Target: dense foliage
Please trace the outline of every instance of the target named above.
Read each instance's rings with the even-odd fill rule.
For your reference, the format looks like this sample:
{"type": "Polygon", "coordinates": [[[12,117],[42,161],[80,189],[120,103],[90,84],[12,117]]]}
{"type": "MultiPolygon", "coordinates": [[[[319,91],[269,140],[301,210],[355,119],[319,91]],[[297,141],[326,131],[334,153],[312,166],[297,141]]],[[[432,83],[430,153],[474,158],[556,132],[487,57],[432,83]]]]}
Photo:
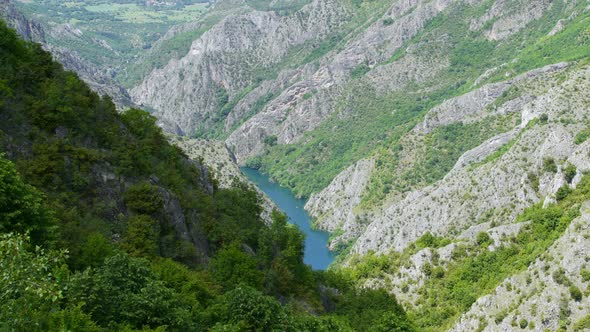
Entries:
{"type": "Polygon", "coordinates": [[[303,264],[303,235],[278,212],[273,213],[273,223],[267,226],[260,217],[261,207],[256,193],[245,185],[223,190],[218,188],[205,167],[188,159],[179,149],[169,144],[149,113],[134,108],[119,115],[110,100],[96,95],[72,73],[66,72],[37,45],[19,40],[15,33],[0,22],[0,145],[5,154],[0,158],[0,330],[47,331],[135,331],[250,331],[288,331],[413,330],[395,297],[382,291],[358,290],[349,278],[334,272],[318,272],[303,264]]]}

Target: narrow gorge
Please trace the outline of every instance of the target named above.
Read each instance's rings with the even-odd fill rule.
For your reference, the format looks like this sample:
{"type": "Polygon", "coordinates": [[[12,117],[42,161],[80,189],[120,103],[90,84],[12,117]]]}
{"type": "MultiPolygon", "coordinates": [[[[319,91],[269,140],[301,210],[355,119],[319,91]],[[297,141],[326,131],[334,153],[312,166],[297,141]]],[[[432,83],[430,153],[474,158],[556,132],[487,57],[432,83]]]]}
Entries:
{"type": "Polygon", "coordinates": [[[169,330],[238,331],[579,331],[590,330],[590,218],[590,0],[175,0],[93,0],[53,1],[0,0],[0,18],[26,42],[17,41],[6,31],[0,50],[0,139],[2,155],[26,183],[42,192],[61,232],[53,246],[73,253],[67,264],[72,274],[99,273],[117,252],[150,261],[150,273],[174,293],[189,292],[194,302],[177,299],[187,311],[186,325],[111,316],[104,307],[83,304],[82,290],[67,298],[103,330],[173,327],[169,330]],[[166,275],[161,258],[187,269],[183,277],[166,275]],[[235,309],[244,304],[266,303],[263,311],[235,309]],[[45,51],[61,65],[49,63],[45,51]],[[178,287],[192,283],[190,292],[178,287]]]}

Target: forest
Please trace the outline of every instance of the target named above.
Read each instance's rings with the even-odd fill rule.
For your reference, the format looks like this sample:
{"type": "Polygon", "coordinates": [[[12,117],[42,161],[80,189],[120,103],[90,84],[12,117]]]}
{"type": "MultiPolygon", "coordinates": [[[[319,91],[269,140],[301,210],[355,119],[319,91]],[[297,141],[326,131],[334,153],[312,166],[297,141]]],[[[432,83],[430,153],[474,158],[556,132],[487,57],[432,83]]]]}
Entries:
{"type": "Polygon", "coordinates": [[[110,99],[96,95],[73,73],[66,71],[36,44],[20,40],[15,32],[0,22],[0,245],[0,330],[21,331],[413,331],[414,327],[394,296],[384,291],[358,288],[351,276],[335,271],[314,271],[303,263],[303,234],[288,223],[285,216],[276,210],[269,226],[260,217],[260,198],[247,184],[237,183],[233,189],[219,189],[208,169],[197,161],[189,160],[180,149],[169,144],[152,115],[137,108],[118,113],[110,99]]]}

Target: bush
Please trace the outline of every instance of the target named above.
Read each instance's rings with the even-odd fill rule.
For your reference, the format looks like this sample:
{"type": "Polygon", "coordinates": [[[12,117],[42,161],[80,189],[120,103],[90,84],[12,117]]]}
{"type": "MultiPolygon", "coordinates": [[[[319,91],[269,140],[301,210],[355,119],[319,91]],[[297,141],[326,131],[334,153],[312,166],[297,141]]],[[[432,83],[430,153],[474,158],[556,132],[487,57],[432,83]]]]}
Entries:
{"type": "Polygon", "coordinates": [[[391,18],[387,18],[383,20],[383,25],[388,26],[393,24],[394,22],[395,21],[391,18]]]}
{"type": "Polygon", "coordinates": [[[491,238],[487,232],[479,232],[477,235],[476,240],[477,244],[483,247],[486,246],[490,245],[492,243],[492,239],[491,238]]]}
{"type": "Polygon", "coordinates": [[[277,136],[275,135],[271,135],[266,137],[265,137],[263,141],[266,145],[271,147],[276,145],[278,140],[277,136]]]}
{"type": "Polygon", "coordinates": [[[590,128],[588,128],[578,133],[575,137],[575,144],[579,145],[586,141],[589,137],[590,139],[590,128]]]}
{"type": "Polygon", "coordinates": [[[567,185],[563,185],[563,186],[559,188],[555,195],[555,197],[558,202],[564,200],[570,193],[571,195],[572,189],[567,185]]]}
{"type": "Polygon", "coordinates": [[[548,158],[544,158],[543,163],[543,170],[546,172],[556,173],[558,169],[557,166],[557,165],[554,159],[550,157],[546,157],[548,158]]]}
{"type": "Polygon", "coordinates": [[[571,164],[568,163],[568,164],[564,169],[563,171],[566,181],[571,184],[573,179],[576,175],[577,174],[577,170],[575,166],[571,164]]]}
{"type": "Polygon", "coordinates": [[[527,320],[523,318],[523,319],[520,320],[519,323],[520,328],[523,329],[527,327],[528,326],[528,322],[527,320]]]}
{"type": "Polygon", "coordinates": [[[137,213],[150,215],[159,211],[163,205],[163,200],[157,187],[146,182],[142,182],[132,186],[124,193],[124,201],[127,207],[137,213]]]}
{"type": "Polygon", "coordinates": [[[127,228],[125,232],[123,246],[126,250],[126,251],[135,256],[155,256],[158,252],[158,241],[160,234],[160,226],[158,221],[147,215],[137,215],[130,218],[127,224],[127,228]]]}
{"type": "Polygon", "coordinates": [[[581,291],[577,286],[573,285],[568,289],[573,300],[577,301],[575,302],[579,302],[582,300],[583,296],[582,292],[581,291]]]}
{"type": "Polygon", "coordinates": [[[552,276],[554,281],[558,284],[563,285],[569,285],[571,282],[567,277],[564,269],[560,268],[554,272],[552,276]]]}
{"type": "Polygon", "coordinates": [[[5,233],[16,232],[22,234],[29,232],[30,236],[34,243],[38,244],[51,238],[54,232],[55,222],[51,213],[45,204],[43,195],[33,187],[25,183],[16,170],[14,164],[6,159],[0,153],[0,233],[5,233]]]}
{"type": "Polygon", "coordinates": [[[448,239],[441,237],[434,236],[431,232],[427,232],[415,242],[419,249],[428,248],[432,248],[434,249],[443,247],[451,243],[452,242],[448,239]]]}
{"type": "Polygon", "coordinates": [[[545,113],[544,113],[540,115],[539,119],[541,123],[547,123],[549,119],[548,115],[545,113]]]}

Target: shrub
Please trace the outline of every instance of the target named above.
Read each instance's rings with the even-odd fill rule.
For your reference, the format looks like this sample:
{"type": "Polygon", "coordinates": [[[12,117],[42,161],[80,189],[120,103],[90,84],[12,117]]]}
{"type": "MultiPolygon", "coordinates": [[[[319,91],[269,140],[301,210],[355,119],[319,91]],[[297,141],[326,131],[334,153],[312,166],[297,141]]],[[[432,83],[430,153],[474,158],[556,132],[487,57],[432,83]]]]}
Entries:
{"type": "Polygon", "coordinates": [[[395,21],[391,18],[387,18],[383,20],[383,25],[388,26],[393,24],[394,22],[395,21]]]}
{"type": "Polygon", "coordinates": [[[143,214],[151,214],[155,213],[161,209],[163,204],[163,200],[157,187],[146,182],[142,182],[132,186],[124,193],[124,201],[126,206],[135,212],[143,214]]]}
{"type": "Polygon", "coordinates": [[[276,145],[278,140],[277,136],[275,135],[272,135],[265,137],[263,141],[266,145],[271,146],[271,147],[276,145]]]}
{"type": "Polygon", "coordinates": [[[567,163],[569,164],[565,167],[563,172],[565,177],[566,181],[571,184],[573,179],[576,175],[577,174],[577,170],[575,166],[571,164],[567,163]]]}
{"type": "Polygon", "coordinates": [[[523,329],[527,327],[528,326],[528,322],[527,320],[523,318],[523,319],[520,320],[519,323],[520,328],[523,329]]]}
{"type": "Polygon", "coordinates": [[[540,115],[539,119],[541,122],[542,123],[547,123],[549,118],[547,114],[545,113],[544,113],[540,115]]]}
{"type": "Polygon", "coordinates": [[[491,238],[487,232],[479,232],[477,235],[476,240],[477,244],[483,247],[483,246],[487,246],[491,244],[492,243],[492,239],[491,238]]]}
{"type": "Polygon", "coordinates": [[[546,157],[548,158],[544,158],[543,163],[543,170],[546,172],[556,173],[557,171],[557,165],[554,159],[550,157],[546,157]]]}
{"type": "Polygon", "coordinates": [[[573,285],[568,289],[573,300],[577,301],[575,302],[579,302],[582,300],[583,296],[582,292],[581,291],[577,286],[573,285]]]}
{"type": "Polygon", "coordinates": [[[571,282],[567,277],[564,270],[561,268],[560,269],[554,272],[552,276],[554,281],[558,284],[563,285],[569,285],[571,282]]]}
{"type": "Polygon", "coordinates": [[[572,189],[567,185],[563,185],[563,186],[559,188],[555,195],[557,201],[561,201],[567,197],[572,191],[572,189]]]}
{"type": "Polygon", "coordinates": [[[128,222],[126,231],[124,235],[124,240],[123,247],[131,254],[135,256],[153,256],[157,254],[158,250],[158,241],[160,233],[160,229],[159,222],[147,215],[137,215],[131,217],[128,222]]]}
{"type": "Polygon", "coordinates": [[[440,237],[434,236],[431,232],[427,232],[415,242],[419,249],[428,248],[434,248],[434,249],[442,247],[447,245],[451,243],[451,241],[442,237],[440,237]]]}

